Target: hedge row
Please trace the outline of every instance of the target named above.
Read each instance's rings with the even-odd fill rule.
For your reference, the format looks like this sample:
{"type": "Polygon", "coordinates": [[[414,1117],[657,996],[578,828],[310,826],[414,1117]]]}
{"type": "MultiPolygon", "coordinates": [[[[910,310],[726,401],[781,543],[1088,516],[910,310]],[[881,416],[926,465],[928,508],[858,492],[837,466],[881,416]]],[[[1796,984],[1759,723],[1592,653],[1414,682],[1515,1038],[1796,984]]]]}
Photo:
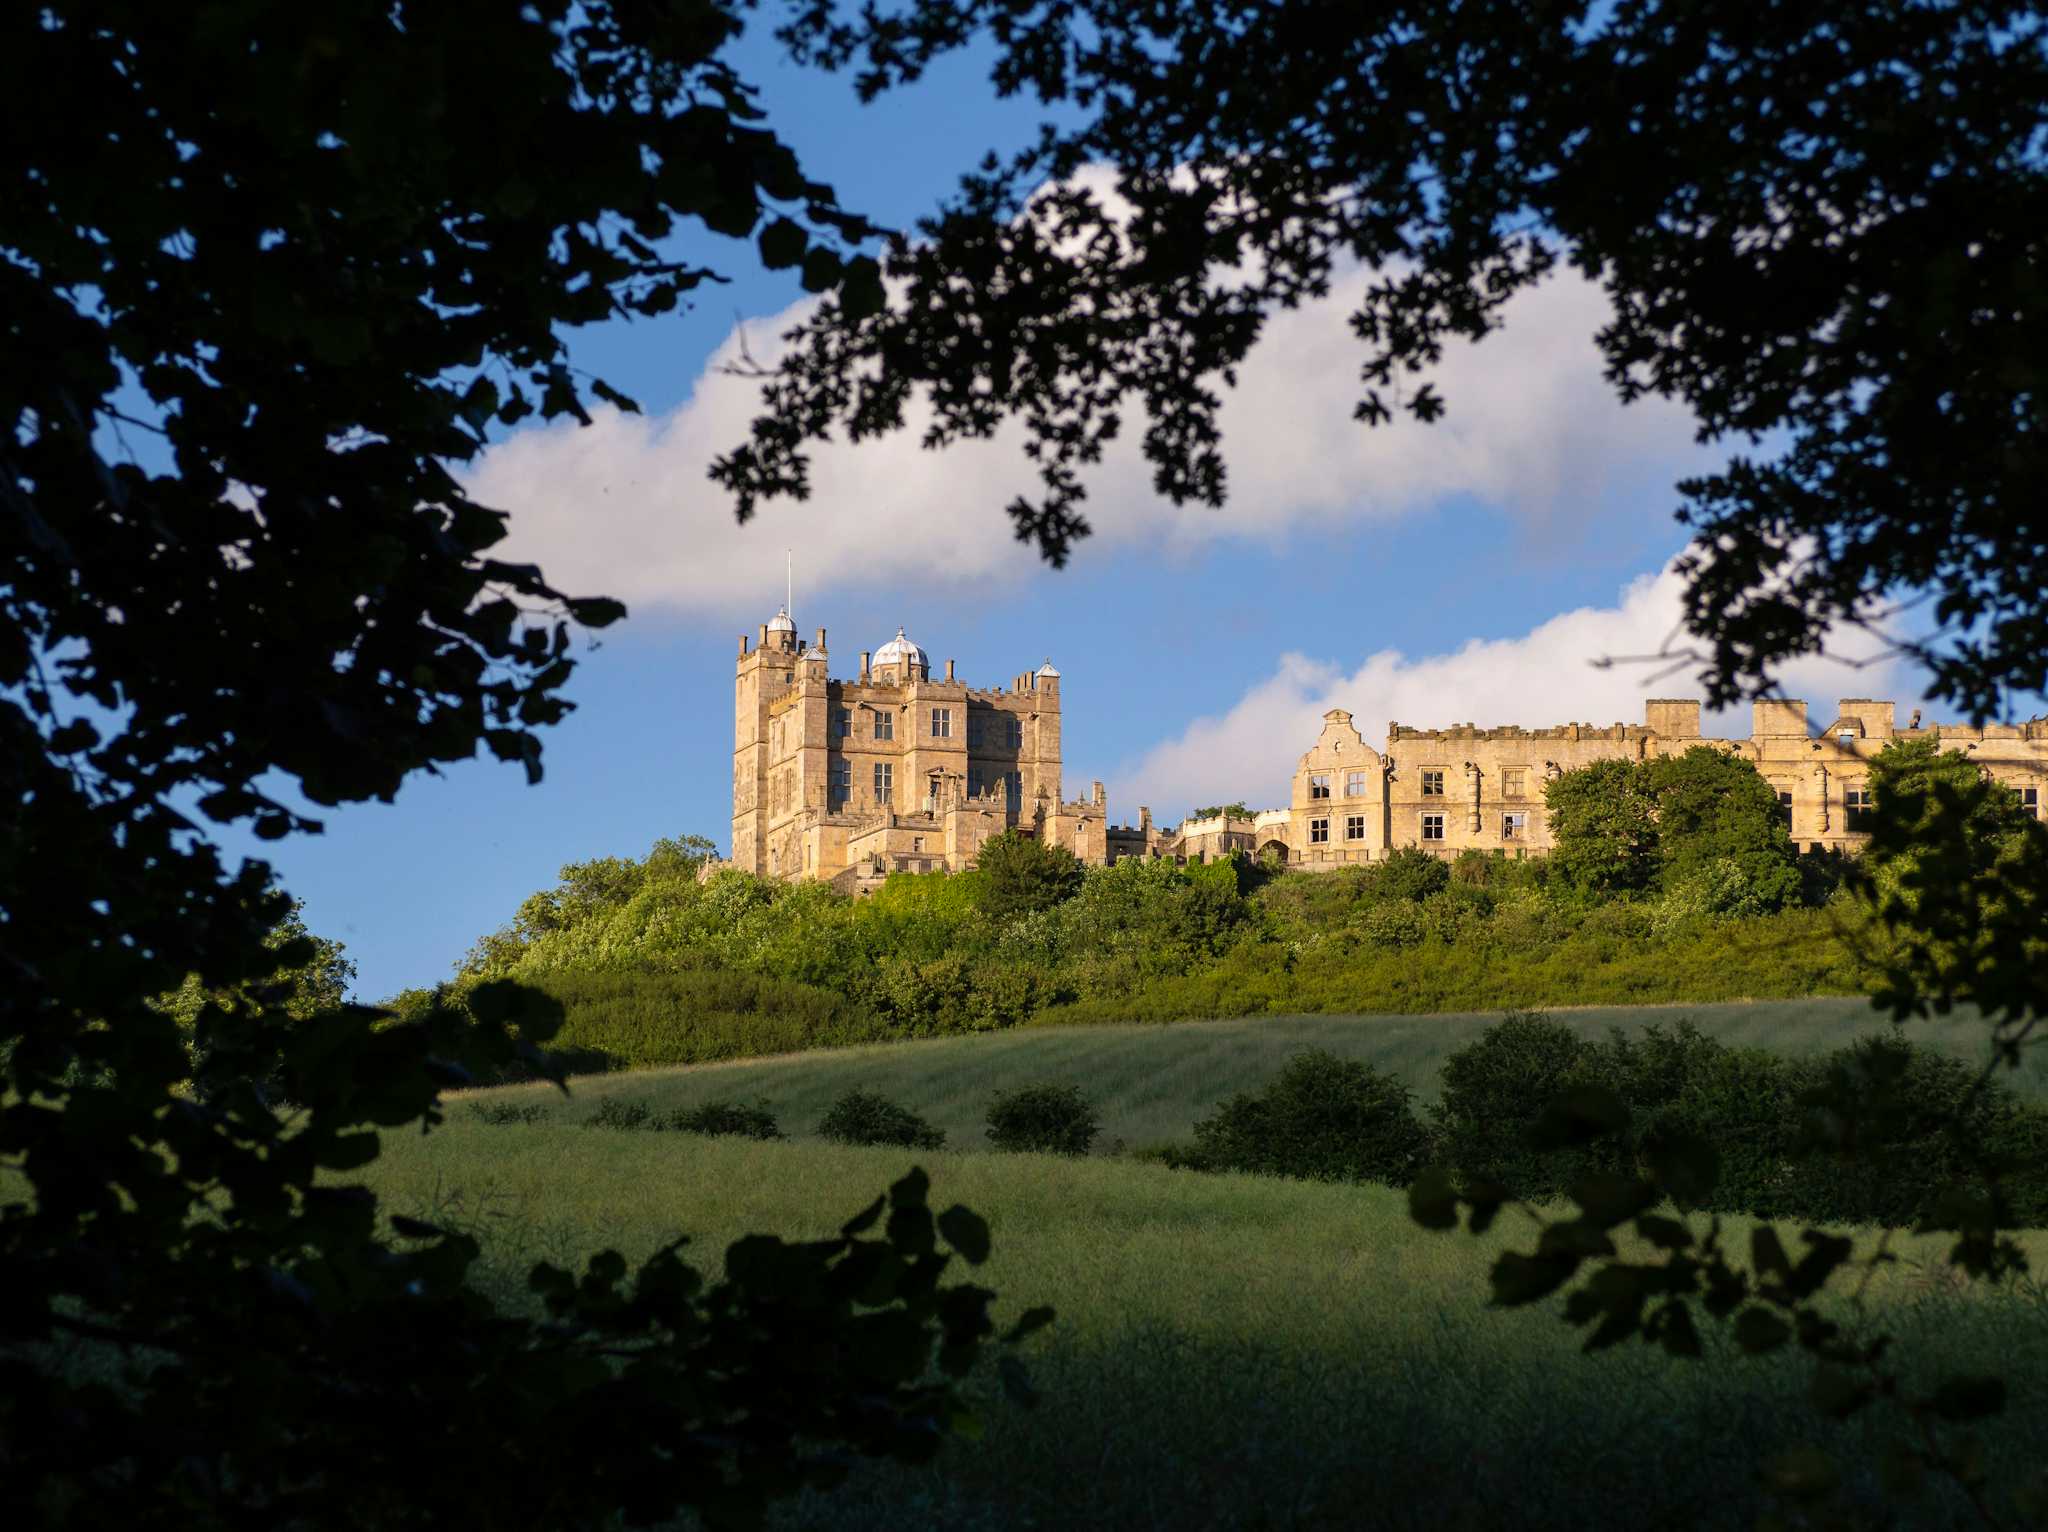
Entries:
{"type": "Polygon", "coordinates": [[[1264,1090],[1237,1094],[1194,1128],[1194,1144],[1168,1149],[1162,1158],[1188,1168],[1407,1185],[1426,1163],[1449,1165],[1467,1182],[1493,1181],[1532,1201],[1561,1197],[1588,1174],[1640,1171],[1659,1141],[1682,1135],[1710,1144],[1718,1154],[1719,1178],[1694,1205],[1702,1210],[1837,1223],[1913,1224],[1954,1188],[1982,1186],[1985,1169],[1996,1168],[2011,1226],[2048,1227],[2048,1109],[2018,1101],[1998,1081],[1979,1088],[1975,1070],[1896,1037],[1873,1038],[1817,1059],[1787,1059],[1760,1049],[1730,1049],[1686,1024],[1593,1042],[1540,1014],[1512,1014],[1444,1063],[1441,1100],[1418,1117],[1407,1089],[1367,1065],[1315,1050],[1301,1054],[1264,1090]],[[1588,1085],[1609,1091],[1626,1107],[1627,1124],[1588,1145],[1568,1149],[1536,1148],[1534,1131],[1546,1105],[1565,1092],[1588,1085]]]}

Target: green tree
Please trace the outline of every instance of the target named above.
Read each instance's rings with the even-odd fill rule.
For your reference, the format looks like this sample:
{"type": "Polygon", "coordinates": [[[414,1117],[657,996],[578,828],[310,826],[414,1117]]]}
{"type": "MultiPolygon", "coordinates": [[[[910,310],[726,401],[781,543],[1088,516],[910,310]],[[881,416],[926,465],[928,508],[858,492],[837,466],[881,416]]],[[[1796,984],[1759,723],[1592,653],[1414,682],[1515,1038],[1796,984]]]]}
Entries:
{"type": "Polygon", "coordinates": [[[1238,801],[1227,804],[1203,807],[1190,810],[1187,816],[1188,821],[1198,821],[1214,817],[1225,816],[1242,819],[1252,817],[1252,812],[1244,802],[1238,801]]]}
{"type": "MultiPolygon", "coordinates": [[[[304,924],[301,905],[294,903],[263,941],[266,948],[280,957],[280,967],[232,990],[207,990],[198,974],[189,974],[179,987],[154,1001],[155,1007],[172,1017],[186,1037],[195,1081],[203,1091],[218,1090],[229,1078],[228,1061],[196,1045],[200,1016],[210,1010],[245,1016],[253,1027],[284,1027],[288,1033],[338,1011],[346,1001],[357,970],[340,942],[314,935],[304,924]]],[[[274,1076],[255,1082],[268,1094],[275,1095],[280,1083],[274,1076]]]]}
{"type": "Polygon", "coordinates": [[[1371,867],[1366,875],[1366,886],[1372,897],[1382,900],[1419,903],[1449,888],[1452,868],[1443,859],[1415,847],[1401,847],[1390,852],[1387,858],[1371,867]]]}
{"type": "Polygon", "coordinates": [[[263,862],[227,866],[205,832],[235,822],[268,839],[313,829],[327,806],[392,796],[412,773],[486,751],[540,778],[539,730],[563,717],[577,630],[614,622],[617,603],[558,592],[537,568],[492,558],[505,518],[467,496],[459,472],[497,427],[633,403],[569,361],[573,326],[668,311],[717,275],[708,254],[790,270],[852,316],[883,298],[867,224],[806,175],[720,52],[739,30],[740,0],[470,0],[398,5],[321,0],[187,7],[123,0],[0,7],[0,719],[0,1160],[15,1187],[1,1211],[0,1453],[15,1521],[48,1527],[590,1526],[661,1520],[691,1506],[712,1522],[746,1520],[768,1497],[840,1476],[847,1453],[925,1459],[964,1408],[952,1385],[990,1332],[987,1291],[948,1278],[987,1252],[986,1228],[964,1208],[934,1214],[917,1171],[825,1241],[740,1240],[711,1285],[669,1246],[633,1269],[615,1251],[530,1274],[542,1320],[498,1308],[467,1280],[478,1246],[462,1234],[387,1215],[346,1177],[378,1154],[378,1129],[435,1125],[458,1052],[505,1061],[551,1036],[560,1010],[513,983],[475,986],[464,1021],[435,1000],[397,1019],[274,976],[338,972],[310,935],[274,936],[291,907],[263,862]],[[194,977],[190,1030],[154,1003],[194,977]],[[195,1052],[220,1088],[191,1093],[195,1052]]]}
{"type": "Polygon", "coordinates": [[[1659,850],[1656,800],[1638,762],[1605,759],[1560,775],[1545,784],[1547,822],[1555,844],[1549,862],[1558,885],[1597,898],[1637,893],[1650,889],[1657,876],[1659,850]]]}
{"type": "Polygon", "coordinates": [[[1770,913],[1798,900],[1802,886],[1797,857],[1774,790],[1749,761],[1704,744],[1642,765],[1642,781],[1655,806],[1659,883],[1667,890],[1709,879],[1720,886],[1722,903],[1727,912],[1770,913]]]}
{"type": "Polygon", "coordinates": [[[1085,870],[1073,854],[1064,847],[1047,844],[1034,835],[1013,830],[988,838],[978,850],[975,867],[980,876],[979,907],[991,920],[1002,921],[1048,909],[1072,897],[1081,887],[1085,870]]]}

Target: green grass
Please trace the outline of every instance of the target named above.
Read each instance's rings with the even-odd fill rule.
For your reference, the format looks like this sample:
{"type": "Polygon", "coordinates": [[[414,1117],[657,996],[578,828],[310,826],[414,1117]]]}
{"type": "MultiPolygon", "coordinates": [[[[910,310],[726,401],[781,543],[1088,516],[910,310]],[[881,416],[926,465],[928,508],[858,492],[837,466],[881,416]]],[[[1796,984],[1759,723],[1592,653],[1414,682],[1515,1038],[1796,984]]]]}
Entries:
{"type": "MultiPolygon", "coordinates": [[[[1417,1016],[1286,1016],[1176,1024],[1022,1029],[963,1037],[869,1045],[737,1063],[580,1077],[567,1101],[545,1084],[478,1092],[479,1100],[543,1104],[562,1121],[581,1122],[605,1099],[638,1100],[661,1112],[717,1099],[766,1100],[789,1136],[809,1136],[833,1099],[855,1086],[880,1091],[945,1129],[951,1148],[981,1148],[987,1102],[995,1091],[1038,1079],[1077,1084],[1101,1106],[1102,1145],[1144,1146],[1186,1137],[1193,1123],[1234,1091],[1259,1085],[1277,1074],[1293,1053],[1311,1045],[1372,1063],[1406,1081],[1422,1100],[1434,1099],[1442,1060],[1499,1019],[1489,1013],[1417,1016]]],[[[1733,1046],[1767,1046],[1790,1055],[1825,1052],[1890,1026],[1864,999],[1825,998],[1722,1005],[1593,1008],[1556,1014],[1591,1035],[1690,1018],[1705,1032],[1733,1046]]],[[[1973,1015],[1910,1023],[1907,1036],[1974,1062],[1985,1058],[1987,1028],[1973,1015]]],[[[2034,1048],[2025,1069],[2000,1076],[2024,1097],[2048,1099],[2048,1048],[2034,1048]]]]}
{"type": "MultiPolygon", "coordinates": [[[[1588,1358],[1555,1314],[1488,1309],[1484,1270],[1517,1227],[1482,1238],[1417,1230],[1398,1191],[1183,1174],[1129,1161],[746,1142],[550,1125],[491,1126],[458,1113],[442,1132],[388,1134],[384,1157],[363,1174],[395,1211],[460,1223],[482,1234],[486,1282],[518,1303],[525,1265],[613,1245],[635,1258],[682,1231],[708,1269],[741,1232],[824,1235],[915,1162],[933,1174],[935,1205],[964,1201],[990,1220],[995,1255],[976,1277],[999,1291],[1001,1322],[1042,1301],[1058,1306],[1060,1321],[1028,1348],[1043,1402],[1032,1412],[1005,1402],[984,1375],[971,1380],[988,1429],[922,1470],[864,1467],[842,1491],[786,1508],[780,1525],[833,1532],[924,1526],[1004,1532],[1029,1528],[1750,1527],[1761,1507],[1752,1479],[1760,1459],[1789,1442],[1816,1442],[1868,1464],[1883,1419],[1826,1424],[1805,1403],[1806,1370],[1795,1358],[1743,1359],[1710,1333],[1711,1363],[1678,1363],[1639,1345],[1588,1358]]],[[[2000,1371],[2015,1387],[2008,1413],[1986,1433],[1995,1497],[2048,1455],[2048,1309],[2037,1296],[1951,1291],[1930,1280],[1939,1243],[1906,1238],[1907,1262],[1880,1275],[1873,1305],[1923,1382],[1943,1369],[2000,1371]]],[[[1908,1525],[1956,1525],[1959,1503],[1936,1495],[1908,1525]]],[[[2037,1267],[2048,1260],[2048,1235],[2025,1235],[2037,1267]]],[[[943,1058],[940,1044],[900,1052],[943,1058]]],[[[749,1080],[781,1066],[733,1071],[749,1080]]]]}

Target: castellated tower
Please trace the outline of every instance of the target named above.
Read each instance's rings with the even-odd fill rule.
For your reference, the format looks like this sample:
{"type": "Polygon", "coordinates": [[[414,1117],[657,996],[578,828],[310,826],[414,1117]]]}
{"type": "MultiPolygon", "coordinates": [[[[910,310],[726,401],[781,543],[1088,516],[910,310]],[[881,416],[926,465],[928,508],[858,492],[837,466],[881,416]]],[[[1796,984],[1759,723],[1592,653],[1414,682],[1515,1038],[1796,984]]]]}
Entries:
{"type": "MultiPolygon", "coordinates": [[[[902,631],[872,652],[862,652],[852,677],[832,678],[823,628],[806,644],[786,608],[760,627],[756,643],[740,638],[736,670],[732,865],[767,877],[825,879],[856,891],[890,874],[971,867],[982,841],[1007,829],[1023,829],[1095,862],[1105,859],[1107,806],[1102,798],[1063,804],[1060,674],[1049,662],[991,690],[957,681],[951,660],[935,675],[930,657],[902,631]]],[[[1121,854],[1140,854],[1126,839],[1116,842],[1121,854]]]]}
{"type": "Polygon", "coordinates": [[[746,636],[740,636],[735,689],[735,745],[733,775],[732,863],[756,874],[765,870],[769,771],[769,707],[792,690],[800,650],[794,623],[785,607],[759,629],[757,644],[750,649],[746,636]]]}

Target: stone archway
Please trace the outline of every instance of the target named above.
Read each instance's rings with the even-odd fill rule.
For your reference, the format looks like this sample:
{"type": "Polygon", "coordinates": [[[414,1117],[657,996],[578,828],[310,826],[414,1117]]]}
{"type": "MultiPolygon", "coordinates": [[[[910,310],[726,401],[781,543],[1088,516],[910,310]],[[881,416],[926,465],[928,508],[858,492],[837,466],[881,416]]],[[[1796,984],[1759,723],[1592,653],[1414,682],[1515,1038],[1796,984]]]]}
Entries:
{"type": "Polygon", "coordinates": [[[1292,851],[1286,842],[1276,839],[1268,839],[1259,845],[1257,855],[1258,861],[1276,860],[1282,865],[1286,865],[1292,861],[1292,851]]]}

